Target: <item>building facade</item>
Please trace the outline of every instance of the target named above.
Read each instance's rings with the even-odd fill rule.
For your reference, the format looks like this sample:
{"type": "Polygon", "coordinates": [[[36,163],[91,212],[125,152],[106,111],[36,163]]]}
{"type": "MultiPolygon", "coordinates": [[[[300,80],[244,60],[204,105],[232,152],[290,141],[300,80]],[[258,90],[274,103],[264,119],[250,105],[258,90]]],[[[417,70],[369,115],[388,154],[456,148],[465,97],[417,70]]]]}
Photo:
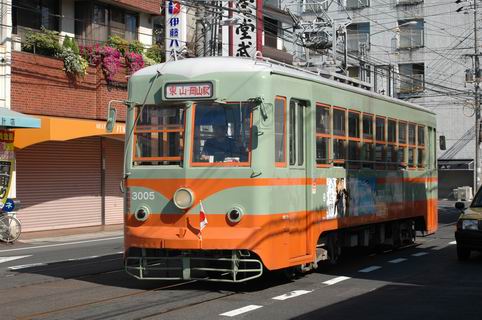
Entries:
{"type": "MultiPolygon", "coordinates": [[[[436,112],[438,125],[438,136],[445,136],[446,150],[438,148],[437,155],[439,162],[439,197],[444,198],[452,198],[452,189],[461,186],[473,186],[473,162],[475,151],[475,123],[473,108],[474,104],[473,85],[466,82],[465,73],[467,69],[473,68],[472,61],[463,56],[474,53],[474,31],[473,10],[456,10],[463,5],[450,0],[347,0],[333,3],[327,8],[328,15],[336,20],[342,20],[349,16],[351,21],[347,28],[347,40],[348,66],[339,65],[350,76],[371,83],[373,90],[418,104],[436,112]]],[[[310,62],[315,65],[322,65],[325,60],[322,56],[312,55],[310,62]]],[[[310,12],[301,10],[297,12],[306,20],[310,19],[310,12]]]]}
{"type": "Polygon", "coordinates": [[[32,231],[123,223],[123,198],[118,186],[122,177],[124,138],[124,114],[120,108],[120,122],[111,135],[105,132],[106,111],[109,100],[127,100],[127,83],[129,72],[123,59],[116,73],[108,77],[105,70],[89,61],[85,76],[73,79],[66,71],[62,59],[33,52],[24,52],[27,34],[45,29],[59,32],[61,42],[67,36],[75,39],[80,46],[102,45],[111,36],[115,35],[130,42],[138,41],[148,48],[156,38],[153,29],[160,19],[160,3],[153,1],[116,0],[110,1],[38,0],[11,0],[3,21],[9,23],[12,34],[10,46],[9,77],[10,83],[5,85],[10,91],[9,97],[12,110],[35,116],[41,120],[41,128],[16,132],[15,146],[17,160],[16,179],[13,195],[23,203],[17,215],[22,222],[24,231],[32,231]]]}

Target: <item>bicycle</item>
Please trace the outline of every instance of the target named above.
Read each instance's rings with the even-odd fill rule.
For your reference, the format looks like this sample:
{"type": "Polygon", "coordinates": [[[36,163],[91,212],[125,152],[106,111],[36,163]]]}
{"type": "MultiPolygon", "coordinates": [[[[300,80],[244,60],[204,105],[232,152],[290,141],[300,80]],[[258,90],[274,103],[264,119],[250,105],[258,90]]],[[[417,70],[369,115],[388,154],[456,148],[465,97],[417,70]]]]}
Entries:
{"type": "Polygon", "coordinates": [[[2,212],[4,213],[0,213],[0,241],[8,243],[12,243],[18,239],[21,233],[21,222],[16,218],[14,213],[8,213],[2,212]]]}

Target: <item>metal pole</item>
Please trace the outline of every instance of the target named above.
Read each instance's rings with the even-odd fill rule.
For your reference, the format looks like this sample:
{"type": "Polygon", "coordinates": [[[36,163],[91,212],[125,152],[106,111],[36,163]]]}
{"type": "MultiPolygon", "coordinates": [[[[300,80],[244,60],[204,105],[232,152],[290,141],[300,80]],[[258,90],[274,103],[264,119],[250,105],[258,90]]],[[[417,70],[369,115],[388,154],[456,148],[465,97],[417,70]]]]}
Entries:
{"type": "Polygon", "coordinates": [[[478,36],[478,27],[477,23],[478,15],[478,0],[474,0],[474,19],[475,53],[474,57],[475,65],[474,93],[475,95],[474,99],[475,117],[475,152],[474,175],[474,193],[477,191],[480,184],[479,182],[480,158],[480,99],[479,95],[481,75],[480,68],[479,53],[480,55],[478,36]]]}

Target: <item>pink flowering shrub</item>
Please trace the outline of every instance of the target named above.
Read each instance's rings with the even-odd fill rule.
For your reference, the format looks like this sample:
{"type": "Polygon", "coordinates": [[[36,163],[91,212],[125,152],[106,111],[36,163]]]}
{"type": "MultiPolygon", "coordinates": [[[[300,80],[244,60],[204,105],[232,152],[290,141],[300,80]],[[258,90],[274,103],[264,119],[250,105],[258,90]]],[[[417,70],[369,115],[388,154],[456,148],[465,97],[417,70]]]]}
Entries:
{"type": "Polygon", "coordinates": [[[128,73],[131,74],[144,67],[144,60],[142,54],[134,52],[126,52],[123,57],[120,51],[116,48],[108,46],[101,46],[99,43],[92,46],[83,46],[79,47],[81,56],[85,58],[90,64],[101,67],[107,80],[112,81],[122,65],[122,57],[124,58],[127,68],[128,73]]]}
{"type": "Polygon", "coordinates": [[[90,63],[96,66],[100,65],[108,81],[112,81],[115,75],[121,67],[121,54],[117,49],[107,46],[102,47],[98,44],[91,46],[80,46],[80,54],[90,63]]]}
{"type": "Polygon", "coordinates": [[[125,57],[125,60],[129,74],[131,74],[139,70],[144,67],[144,62],[142,54],[137,53],[133,52],[127,52],[124,57],[125,57]]]}

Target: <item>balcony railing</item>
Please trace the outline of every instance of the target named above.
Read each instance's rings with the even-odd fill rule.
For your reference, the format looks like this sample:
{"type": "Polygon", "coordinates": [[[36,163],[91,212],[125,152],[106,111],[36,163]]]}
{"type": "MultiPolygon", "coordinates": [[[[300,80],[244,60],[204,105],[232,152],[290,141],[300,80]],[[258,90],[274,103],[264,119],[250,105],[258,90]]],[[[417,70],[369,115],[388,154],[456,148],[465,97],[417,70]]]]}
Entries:
{"type": "Polygon", "coordinates": [[[413,74],[409,75],[401,75],[400,86],[399,93],[403,95],[423,92],[424,90],[424,74],[413,74]]]}
{"type": "Polygon", "coordinates": [[[406,49],[422,47],[424,44],[423,30],[421,29],[413,29],[403,30],[403,28],[400,32],[400,37],[399,48],[402,49],[406,49]]]}
{"type": "Polygon", "coordinates": [[[369,7],[370,2],[368,1],[370,0],[346,0],[346,8],[349,9],[359,9],[369,7]]]}
{"type": "Polygon", "coordinates": [[[362,47],[363,47],[364,45],[365,49],[369,49],[369,34],[367,33],[348,33],[347,36],[347,46],[348,52],[360,52],[362,47]]]}
{"type": "Polygon", "coordinates": [[[423,0],[396,0],[396,5],[414,5],[418,4],[423,3],[423,0]]]}

